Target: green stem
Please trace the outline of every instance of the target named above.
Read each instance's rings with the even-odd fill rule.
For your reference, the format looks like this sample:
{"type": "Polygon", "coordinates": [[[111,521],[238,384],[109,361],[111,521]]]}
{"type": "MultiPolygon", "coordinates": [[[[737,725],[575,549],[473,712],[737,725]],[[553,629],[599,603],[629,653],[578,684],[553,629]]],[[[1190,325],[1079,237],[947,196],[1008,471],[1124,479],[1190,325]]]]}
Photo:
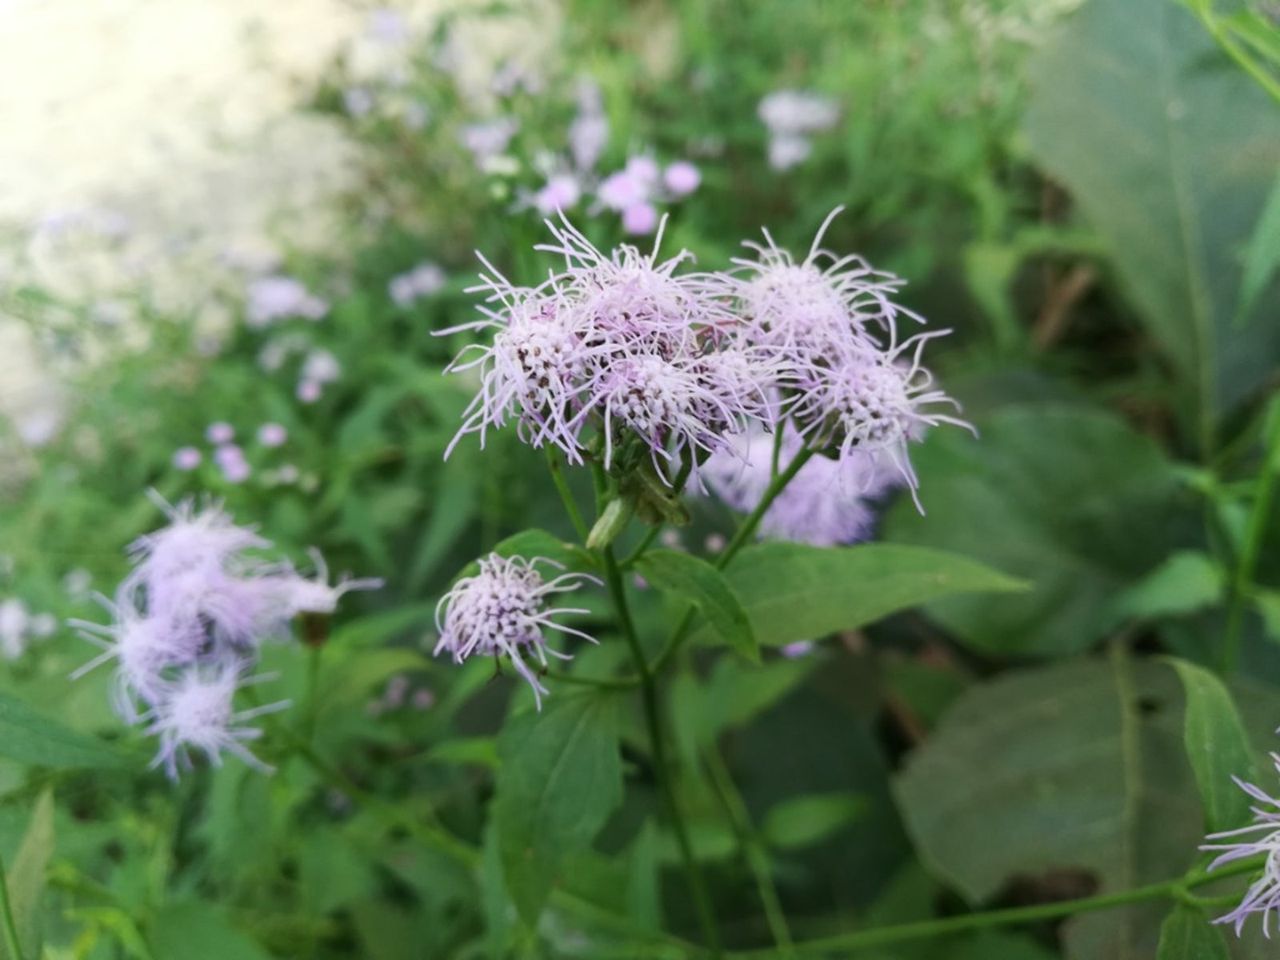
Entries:
{"type": "Polygon", "coordinates": [[[559,457],[554,449],[548,445],[546,449],[546,455],[552,480],[563,503],[567,514],[578,536],[580,542],[585,542],[589,533],[589,529],[574,499],[563,472],[559,457]]]}
{"type": "Polygon", "coordinates": [[[1264,441],[1264,458],[1255,484],[1253,503],[1249,517],[1243,549],[1233,573],[1223,647],[1223,671],[1228,674],[1235,669],[1239,656],[1244,615],[1256,566],[1266,534],[1276,473],[1280,471],[1280,398],[1272,403],[1267,419],[1264,441]]]}
{"type": "Polygon", "coordinates": [[[8,889],[8,873],[0,859],[0,921],[2,921],[4,941],[9,960],[23,960],[24,955],[19,942],[8,889]]]}
{"type": "MultiPolygon", "coordinates": [[[[797,943],[794,950],[802,954],[817,954],[839,952],[843,955],[860,950],[916,940],[928,939],[992,927],[1028,924],[1154,900],[1178,898],[1190,889],[1228,877],[1258,870],[1262,864],[1255,860],[1233,864],[1212,874],[1198,874],[1135,888],[1131,890],[1034,906],[1010,908],[870,929],[797,943]]],[[[734,960],[763,960],[777,956],[773,949],[732,952],[729,956],[734,960]]]]}
{"type": "Polygon", "coordinates": [[[783,472],[774,477],[765,491],[760,502],[744,520],[723,552],[716,558],[715,565],[717,569],[724,569],[753,536],[765,514],[774,501],[801,469],[815,454],[815,450],[805,447],[800,450],[783,472]]]}
{"type": "Polygon", "coordinates": [[[611,546],[601,550],[607,586],[626,640],[631,651],[639,678],[642,702],[655,775],[663,795],[670,823],[678,843],[686,876],[705,941],[713,958],[722,956],[717,924],[709,895],[683,819],[671,780],[671,770],[667,761],[661,714],[654,677],[650,671],[631,617],[619,567],[611,546]]]}
{"type": "Polygon", "coordinates": [[[744,800],[737,788],[727,767],[714,743],[704,751],[704,760],[717,793],[725,807],[755,880],[757,890],[769,929],[778,950],[778,956],[784,960],[794,957],[793,942],[790,931],[773,878],[768,856],[763,844],[753,825],[744,800]]]}
{"type": "MultiPolygon", "coordinates": [[[[759,504],[744,520],[724,550],[716,559],[714,565],[719,570],[724,569],[750,540],[768,509],[776,498],[816,451],[805,447],[795,456],[782,473],[775,476],[766,489],[759,504]]],[[[659,674],[686,638],[694,619],[696,608],[690,606],[682,618],[668,641],[649,668],[652,673],[659,674]]]]}

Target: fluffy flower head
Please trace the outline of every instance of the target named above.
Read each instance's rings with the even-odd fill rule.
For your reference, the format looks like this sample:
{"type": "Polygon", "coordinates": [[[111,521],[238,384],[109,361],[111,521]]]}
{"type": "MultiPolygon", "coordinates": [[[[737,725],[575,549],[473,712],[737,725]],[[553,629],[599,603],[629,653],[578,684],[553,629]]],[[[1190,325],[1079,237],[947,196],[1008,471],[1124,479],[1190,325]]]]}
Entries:
{"type": "Polygon", "coordinates": [[[587,613],[585,609],[564,607],[548,608],[549,598],[575,589],[583,580],[598,582],[587,574],[563,573],[547,580],[537,568],[540,563],[556,568],[560,565],[544,558],[503,557],[495,553],[480,559],[477,574],[460,579],[440,601],[435,612],[439,640],[433,653],[447,652],[457,664],[473,655],[507,657],[533,690],[538,707],[546,690],[527,661],[526,656],[545,669],[548,655],[561,659],[572,658],[547,646],[545,630],[554,630],[595,642],[589,635],[554,621],[558,615],[587,613]]]}

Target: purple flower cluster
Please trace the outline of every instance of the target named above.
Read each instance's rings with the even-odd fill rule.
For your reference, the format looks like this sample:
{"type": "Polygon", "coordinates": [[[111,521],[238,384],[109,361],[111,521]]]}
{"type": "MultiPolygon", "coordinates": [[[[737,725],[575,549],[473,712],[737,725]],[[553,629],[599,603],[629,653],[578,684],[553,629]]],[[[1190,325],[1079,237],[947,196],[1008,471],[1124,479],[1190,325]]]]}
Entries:
{"type": "MultiPolygon", "coordinates": [[[[232,425],[220,421],[209,425],[205,434],[206,440],[214,446],[212,459],[228,483],[237,484],[244,482],[252,475],[253,469],[242,447],[235,442],[236,433],[232,425]]],[[[264,448],[279,448],[287,442],[289,432],[283,425],[271,422],[261,424],[257,432],[257,443],[264,448]]],[[[172,464],[178,471],[189,472],[196,470],[203,461],[203,453],[198,447],[188,445],[178,448],[172,456],[172,464]]]]}
{"type": "Polygon", "coordinates": [[[836,124],[839,114],[835,101],[809,90],[776,90],[764,97],[758,105],[758,116],[769,131],[768,159],[771,167],[782,172],[800,164],[808,158],[812,149],[811,138],[813,134],[828,130],[836,124]]]}
{"type": "Polygon", "coordinates": [[[433,295],[443,288],[447,280],[446,274],[440,266],[428,261],[420,264],[411,269],[392,278],[388,284],[388,294],[396,305],[407,308],[419,299],[433,295]]]}
{"type": "Polygon", "coordinates": [[[191,500],[173,506],[160,502],[169,519],[168,526],[139,538],[129,549],[133,566],[113,600],[100,599],[113,614],[112,624],[72,621],[102,652],[74,673],[76,678],[107,662],[115,661],[114,707],[126,722],[145,725],[146,732],[159,738],[161,744],[153,765],[163,766],[171,778],[190,765],[190,750],[201,751],[216,765],[227,751],[260,768],[266,767],[245,746],[262,733],[248,722],[260,714],[285,708],[284,702],[238,711],[232,706],[236,690],[265,678],[252,675],[262,641],[287,636],[290,622],[301,613],[330,614],[344,592],[381,586],[379,580],[345,580],[330,586],[323,560],[316,554],[316,578],[301,577],[288,563],[268,562],[261,554],[272,545],[253,530],[239,525],[216,503],[198,509],[191,500]]]}
{"type": "Polygon", "coordinates": [[[585,573],[562,573],[547,581],[537,569],[538,564],[559,567],[555,562],[544,558],[503,557],[495,553],[480,559],[478,573],[459,579],[436,607],[436,626],[439,638],[433,654],[448,653],[456,664],[474,655],[508,658],[533,691],[539,709],[542,695],[548,692],[525,657],[532,658],[538,667],[546,669],[548,655],[565,661],[572,657],[547,646],[544,630],[551,629],[595,642],[588,634],[554,621],[559,615],[588,613],[585,609],[564,607],[547,609],[548,597],[574,590],[582,581],[600,582],[585,573]]]}
{"type": "Polygon", "coordinates": [[[548,224],[556,242],[537,248],[563,258],[564,268],[536,288],[515,287],[491,265],[476,290],[488,293],[482,319],[452,329],[497,329],[492,346],[469,346],[448,369],[457,371],[480,367],[481,387],[455,440],[472,431],[480,435],[515,418],[521,438],[537,448],[549,443],[561,449],[572,463],[583,462],[585,430],[597,430],[606,467],[612,466],[618,444],[642,446],[660,473],[671,473],[684,456],[696,457],[714,452],[752,420],[772,420],[768,378],[780,365],[756,348],[735,342],[730,332],[742,326],[726,299],[713,295],[714,277],[676,273],[687,252],[659,263],[656,246],[648,256],[625,244],[606,257],[564,218],[559,225],[548,224]]]}
{"type": "MultiPolygon", "coordinates": [[[[1261,914],[1264,936],[1270,937],[1270,921],[1273,913],[1280,920],[1280,800],[1269,795],[1259,787],[1234,777],[1236,785],[1257,803],[1251,809],[1255,820],[1250,826],[1209,835],[1201,850],[1214,851],[1218,854],[1206,869],[1211,871],[1228,863],[1257,856],[1265,856],[1262,874],[1248,889],[1240,904],[1214,922],[1233,925],[1236,935],[1240,936],[1247,920],[1254,913],[1261,914]]],[[[1280,755],[1272,753],[1272,760],[1280,773],[1280,755]]]]}
{"type": "MultiPolygon", "coordinates": [[[[536,288],[514,286],[487,262],[479,290],[487,294],[480,319],[452,329],[494,329],[492,344],[467,346],[449,370],[479,369],[480,388],[453,443],[468,433],[484,434],[515,419],[520,439],[533,446],[556,445],[572,463],[581,463],[591,449],[611,468],[619,451],[643,450],[668,479],[683,465],[695,470],[710,455],[737,458],[750,471],[751,447],[773,442],[759,437],[789,423],[787,449],[792,455],[803,446],[832,455],[829,466],[816,461],[800,485],[846,485],[854,497],[884,492],[895,475],[915,492],[917,482],[906,449],[929,425],[967,423],[938,409],[954,406],[921,363],[923,347],[938,331],[899,339],[898,318],[920,319],[892,301],[903,281],[871,268],[859,257],[838,257],[819,248],[829,217],[800,263],[769,239],[727,274],[679,273],[687,252],[663,261],[625,244],[606,256],[564,219],[550,226],[555,242],[537,248],[560,257],[563,267],[536,288]]],[[[849,504],[802,538],[827,543],[855,539],[866,524],[849,504]]],[[[737,506],[759,497],[762,458],[748,481],[733,481],[723,459],[712,460],[710,476],[737,506]]],[[[769,528],[777,532],[793,528],[784,505],[769,528]]]]}
{"type": "Polygon", "coordinates": [[[329,312],[328,302],[310,293],[302,283],[294,278],[282,275],[274,275],[255,280],[249,285],[246,318],[248,325],[253,328],[264,328],[284,319],[300,317],[315,321],[322,319],[329,312]]]}

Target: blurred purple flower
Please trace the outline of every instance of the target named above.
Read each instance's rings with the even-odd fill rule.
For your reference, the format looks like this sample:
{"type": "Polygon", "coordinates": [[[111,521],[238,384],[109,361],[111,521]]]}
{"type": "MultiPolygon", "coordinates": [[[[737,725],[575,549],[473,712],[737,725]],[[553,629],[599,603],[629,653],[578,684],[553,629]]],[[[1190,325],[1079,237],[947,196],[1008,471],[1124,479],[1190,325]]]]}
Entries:
{"type": "Polygon", "coordinates": [[[233,426],[228,423],[221,421],[212,423],[208,426],[205,432],[205,437],[210,443],[219,445],[229,443],[233,441],[235,436],[235,431],[233,426]]]}
{"type": "Polygon", "coordinates": [[[677,161],[668,165],[663,174],[663,181],[668,191],[676,197],[681,197],[693,193],[701,183],[701,174],[695,165],[687,161],[677,161]]]}
{"type": "Polygon", "coordinates": [[[172,458],[172,463],[175,468],[181,471],[188,472],[197,468],[202,461],[202,454],[200,450],[191,446],[184,446],[175,451],[172,458]]]}
{"type": "Polygon", "coordinates": [[[251,328],[262,328],[282,319],[293,317],[301,317],[312,320],[319,320],[328,312],[329,306],[327,302],[311,294],[304,285],[294,278],[281,275],[274,275],[253,281],[248,288],[247,323],[251,328]]]}
{"type": "Polygon", "coordinates": [[[650,203],[636,203],[626,208],[622,215],[622,223],[624,231],[631,235],[650,235],[656,229],[659,218],[657,210],[650,203]]]}
{"type": "Polygon", "coordinates": [[[432,295],[440,290],[448,280],[445,273],[436,263],[424,262],[407,271],[392,278],[388,285],[389,296],[398,306],[405,307],[420,298],[432,295]]]}
{"type": "Polygon", "coordinates": [[[258,430],[257,435],[258,442],[263,446],[271,448],[282,446],[288,440],[288,432],[283,425],[272,422],[261,424],[258,430]]]}

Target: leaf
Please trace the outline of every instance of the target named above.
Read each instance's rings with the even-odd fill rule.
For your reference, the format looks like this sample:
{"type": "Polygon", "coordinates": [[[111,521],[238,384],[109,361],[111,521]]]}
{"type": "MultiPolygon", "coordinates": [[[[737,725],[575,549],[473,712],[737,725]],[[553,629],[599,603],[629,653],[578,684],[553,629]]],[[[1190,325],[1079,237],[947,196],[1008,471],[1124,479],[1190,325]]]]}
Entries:
{"type": "MultiPolygon", "coordinates": [[[[509,536],[493,546],[490,552],[506,558],[518,556],[530,560],[540,557],[548,559],[569,569],[580,570],[591,570],[595,565],[595,559],[590,553],[575,545],[566,542],[543,529],[531,528],[509,536]]],[[[474,576],[479,570],[478,560],[470,563],[460,571],[456,579],[466,576],[474,576]]]]}
{"type": "MultiPolygon", "coordinates": [[[[1112,892],[1179,875],[1195,858],[1202,827],[1201,813],[1182,754],[1180,702],[1171,673],[1152,663],[1131,663],[1126,655],[1115,655],[1108,661],[1092,659],[1012,672],[967,690],[928,740],[913,752],[894,786],[906,827],[926,865],[973,904],[992,899],[1013,879],[1081,873],[1097,882],[1100,892],[1112,892]]],[[[1071,956],[1100,960],[1149,958],[1154,951],[1159,914],[1133,908],[1092,921],[1080,917],[1068,923],[1071,956]]]]}
{"type": "Polygon", "coordinates": [[[1253,228],[1275,176],[1276,157],[1280,155],[1280,115],[1260,88],[1232,64],[1190,12],[1164,0],[1097,1],[1085,4],[1028,62],[1031,96],[1024,129],[1033,159],[1068,188],[1085,217],[1103,237],[1120,280],[1153,336],[1170,358],[1187,395],[1186,418],[1204,444],[1220,416],[1250,395],[1273,370],[1280,347],[1280,323],[1256,322],[1246,338],[1233,329],[1242,271],[1237,255],[1253,228]]]}
{"type": "Polygon", "coordinates": [[[730,647],[751,661],[759,663],[759,648],[749,620],[738,597],[725,579],[724,575],[709,563],[688,553],[671,550],[656,549],[645,552],[636,563],[636,569],[648,582],[661,591],[675,594],[696,606],[706,619],[707,625],[718,641],[730,647]]]}
{"type": "Polygon", "coordinates": [[[1280,266],[1280,175],[1275,181],[1246,249],[1238,310],[1237,316],[1242,320],[1251,313],[1280,266]]]}
{"type": "Polygon", "coordinates": [[[270,954],[250,938],[230,925],[220,912],[210,905],[195,900],[168,905],[153,918],[147,935],[155,958],[181,958],[185,960],[271,960],[270,954]]]}
{"type": "Polygon", "coordinates": [[[1083,651],[1113,628],[1115,596],[1166,558],[1176,538],[1173,508],[1178,487],[1176,473],[1153,442],[1111,415],[1086,408],[1039,405],[1008,408],[982,422],[979,440],[957,431],[933,431],[914,454],[928,516],[920,517],[908,501],[895,505],[886,524],[886,538],[961,552],[1032,581],[1030,591],[993,598],[986,596],[960,597],[929,605],[925,611],[969,647],[986,654],[1051,656],[1083,651]]]}
{"type": "Polygon", "coordinates": [[[1280,642],[1280,591],[1259,589],[1254,597],[1254,604],[1263,621],[1264,628],[1267,636],[1274,642],[1280,642]]]}
{"type": "MultiPolygon", "coordinates": [[[[838,631],[855,629],[893,613],[939,597],[968,592],[988,593],[1019,590],[1021,583],[966,557],[910,546],[871,544],[842,548],[825,548],[773,541],[745,549],[725,575],[730,587],[742,601],[759,644],[773,646],[825,637],[838,631]]],[[[711,628],[705,627],[693,635],[700,643],[711,640],[711,628]]]]}
{"type": "Polygon", "coordinates": [[[838,792],[822,794],[810,794],[789,799],[771,808],[765,818],[763,828],[766,840],[775,847],[789,849],[810,846],[827,838],[858,818],[868,808],[865,799],[852,794],[838,792]]]}
{"type": "Polygon", "coordinates": [[[1146,620],[1192,613],[1221,602],[1225,580],[1224,572],[1214,559],[1201,551],[1180,551],[1172,555],[1148,575],[1117,597],[1116,612],[1119,617],[1146,620]]]}
{"type": "Polygon", "coordinates": [[[494,770],[499,763],[495,741],[492,737],[478,736],[448,739],[435,745],[426,753],[424,760],[439,764],[465,766],[479,766],[494,770]]]}
{"type": "Polygon", "coordinates": [[[102,741],[70,729],[37,711],[11,695],[0,691],[0,755],[28,765],[65,769],[76,768],[114,769],[131,766],[130,759],[102,741]]]}
{"type": "Polygon", "coordinates": [[[615,697],[597,696],[552,697],[545,711],[524,713],[509,719],[498,741],[499,765],[496,780],[493,812],[507,887],[523,920],[534,925],[568,855],[587,848],[611,811],[622,801],[622,774],[615,723],[615,697]]]}
{"type": "MultiPolygon", "coordinates": [[[[47,788],[40,793],[34,807],[27,829],[5,879],[7,886],[18,942],[26,957],[41,956],[40,942],[41,938],[40,907],[48,866],[54,851],[54,808],[52,792],[47,788]]],[[[0,954],[7,955],[0,945],[0,954]]]]}
{"type": "Polygon", "coordinates": [[[1184,744],[1197,782],[1204,807],[1205,822],[1209,832],[1234,829],[1250,822],[1250,803],[1248,795],[1236,785],[1232,778],[1237,777],[1251,783],[1257,783],[1257,770],[1253,752],[1239,714],[1231,695],[1218,678],[1207,670],[1180,659],[1169,658],[1183,685],[1186,697],[1184,744]]]}
{"type": "Polygon", "coordinates": [[[1161,928],[1156,960],[1229,960],[1230,955],[1220,929],[1210,923],[1201,910],[1183,903],[1177,903],[1165,920],[1161,928]]]}
{"type": "Polygon", "coordinates": [[[447,552],[466,530],[475,513],[477,504],[476,459],[470,448],[460,449],[438,470],[439,485],[435,493],[430,522],[420,538],[406,578],[406,592],[411,595],[422,588],[447,552]]]}
{"type": "Polygon", "coordinates": [[[317,698],[320,712],[328,713],[361,703],[368,699],[373,689],[398,674],[424,669],[430,663],[420,651],[402,647],[362,650],[358,655],[322,660],[317,698]]]}

